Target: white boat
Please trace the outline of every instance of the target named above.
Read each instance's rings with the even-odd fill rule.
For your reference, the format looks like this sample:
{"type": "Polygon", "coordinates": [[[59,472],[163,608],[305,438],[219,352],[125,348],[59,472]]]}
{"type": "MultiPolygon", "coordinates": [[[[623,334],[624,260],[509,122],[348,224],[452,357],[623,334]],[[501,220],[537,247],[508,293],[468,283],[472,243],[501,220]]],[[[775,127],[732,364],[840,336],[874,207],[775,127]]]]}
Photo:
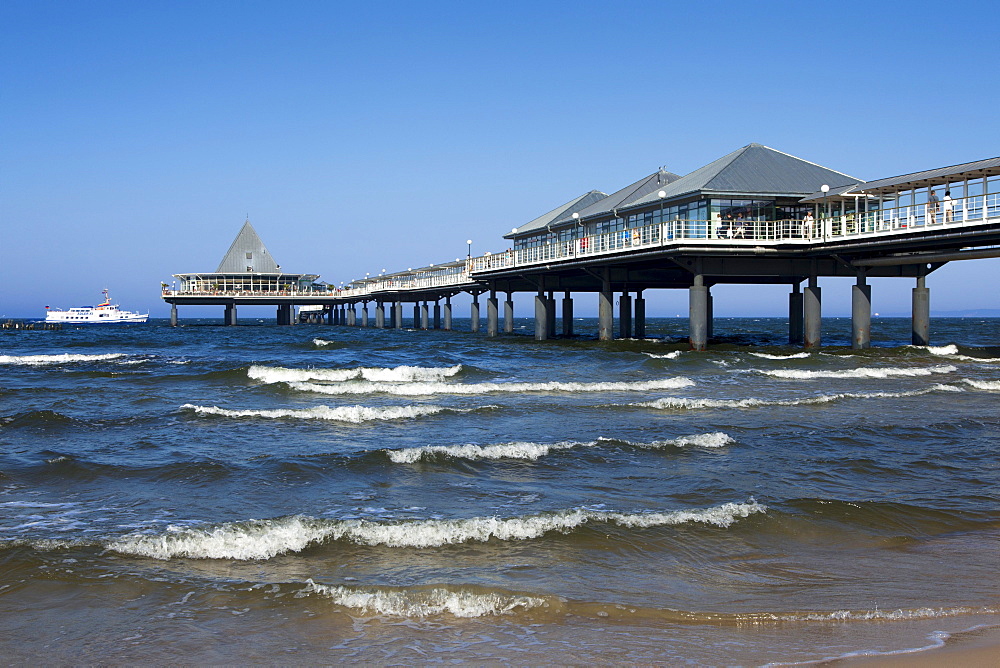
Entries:
{"type": "Polygon", "coordinates": [[[52,309],[47,305],[45,322],[52,322],[76,324],[134,323],[143,323],[147,321],[148,313],[144,314],[120,309],[118,304],[112,304],[107,289],[102,292],[105,298],[103,302],[93,307],[73,307],[68,310],[52,309]]]}

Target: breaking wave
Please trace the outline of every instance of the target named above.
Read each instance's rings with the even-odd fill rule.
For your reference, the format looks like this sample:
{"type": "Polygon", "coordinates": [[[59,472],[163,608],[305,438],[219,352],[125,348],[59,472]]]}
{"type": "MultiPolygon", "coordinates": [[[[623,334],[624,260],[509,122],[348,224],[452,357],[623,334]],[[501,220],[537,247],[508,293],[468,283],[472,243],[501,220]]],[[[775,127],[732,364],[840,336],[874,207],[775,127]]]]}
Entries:
{"type": "Polygon", "coordinates": [[[948,392],[962,392],[960,388],[947,385],[938,384],[921,390],[901,392],[841,393],[785,400],[749,398],[741,399],[704,399],[667,397],[648,402],[636,403],[631,406],[663,409],[749,408],[771,406],[790,406],[823,404],[846,399],[869,399],[902,398],[920,396],[939,391],[948,392]]]}
{"type": "Polygon", "coordinates": [[[338,342],[317,338],[312,339],[313,344],[318,347],[323,347],[336,344],[338,342]]]}
{"type": "Polygon", "coordinates": [[[289,386],[297,390],[331,395],[380,393],[407,396],[417,396],[441,394],[475,395],[498,393],[549,392],[581,393],[586,392],[635,392],[676,389],[692,386],[694,382],[686,377],[648,381],[603,382],[587,383],[554,381],[541,383],[507,382],[502,383],[486,382],[472,384],[433,382],[401,383],[386,383],[359,381],[337,384],[324,384],[300,382],[288,382],[289,386]]]}
{"type": "Polygon", "coordinates": [[[802,352],[784,355],[778,355],[763,353],[751,352],[750,354],[757,357],[766,359],[775,360],[798,359],[802,359],[810,357],[812,353],[802,352]]]}
{"type": "Polygon", "coordinates": [[[389,368],[318,369],[314,368],[300,369],[254,365],[248,369],[247,374],[251,379],[270,384],[279,382],[292,383],[318,380],[322,381],[339,382],[357,380],[363,380],[381,382],[398,382],[435,381],[456,375],[464,369],[462,365],[439,368],[430,367],[402,366],[389,368]]]}
{"type": "Polygon", "coordinates": [[[813,371],[807,370],[770,370],[758,369],[753,371],[759,374],[781,378],[796,379],[839,378],[874,378],[881,379],[893,377],[914,377],[955,372],[957,368],[949,364],[929,367],[917,368],[904,368],[890,367],[880,368],[862,367],[846,370],[813,371]]]}
{"type": "Polygon", "coordinates": [[[673,439],[655,441],[648,443],[622,441],[618,439],[601,437],[594,441],[582,442],[568,441],[548,444],[531,442],[516,442],[495,444],[482,446],[473,444],[446,446],[430,446],[384,451],[393,463],[414,463],[421,460],[441,457],[472,460],[494,460],[509,459],[534,461],[552,453],[577,448],[591,448],[605,443],[614,444],[619,443],[632,447],[646,449],[660,449],[668,447],[689,447],[719,448],[735,443],[735,439],[722,432],[684,436],[673,439]]]}
{"type": "Polygon", "coordinates": [[[290,418],[326,420],[353,423],[360,423],[381,420],[397,420],[423,417],[445,412],[463,413],[491,407],[487,406],[470,409],[459,409],[436,406],[402,406],[380,407],[353,406],[331,407],[324,405],[303,409],[226,409],[214,406],[201,406],[190,404],[184,404],[179,408],[203,415],[216,415],[237,418],[264,418],[269,419],[290,418]]]}
{"type": "Polygon", "coordinates": [[[507,614],[518,610],[522,611],[548,605],[547,599],[541,597],[500,593],[481,593],[465,589],[454,590],[441,587],[412,590],[393,590],[374,588],[361,588],[318,584],[309,578],[304,594],[314,593],[328,597],[337,605],[359,610],[364,613],[406,617],[423,617],[431,615],[449,614],[456,617],[469,618],[507,614]]]}
{"type": "Polygon", "coordinates": [[[678,350],[663,354],[658,354],[646,352],[642,353],[652,358],[659,359],[676,359],[681,355],[682,351],[678,350]]]}
{"type": "Polygon", "coordinates": [[[1000,358],[981,358],[964,355],[959,354],[958,346],[954,344],[938,347],[930,346],[915,346],[913,347],[925,349],[931,354],[939,356],[946,356],[954,360],[975,362],[984,363],[1000,363],[1000,358]]]}
{"type": "Polygon", "coordinates": [[[1000,391],[1000,381],[982,381],[970,379],[963,379],[963,382],[975,388],[990,391],[1000,391]]]}
{"type": "Polygon", "coordinates": [[[103,361],[125,357],[125,353],[95,354],[68,354],[40,355],[0,355],[0,364],[19,365],[46,365],[81,362],[103,361]]]}
{"type": "Polygon", "coordinates": [[[627,513],[580,508],[541,515],[507,518],[489,517],[449,520],[417,520],[386,524],[363,520],[326,520],[300,516],[230,523],[204,528],[170,527],[167,533],[156,535],[133,534],[107,544],[107,548],[120,553],[165,560],[173,558],[260,560],[291,552],[299,552],[310,546],[333,540],[345,540],[359,545],[401,548],[427,548],[470,542],[486,542],[490,540],[515,541],[534,539],[551,532],[568,533],[587,524],[604,523],[629,528],[641,528],[698,523],[725,528],[753,514],[766,512],[767,507],[751,499],[746,503],[728,503],[710,508],[659,512],[627,513]]]}

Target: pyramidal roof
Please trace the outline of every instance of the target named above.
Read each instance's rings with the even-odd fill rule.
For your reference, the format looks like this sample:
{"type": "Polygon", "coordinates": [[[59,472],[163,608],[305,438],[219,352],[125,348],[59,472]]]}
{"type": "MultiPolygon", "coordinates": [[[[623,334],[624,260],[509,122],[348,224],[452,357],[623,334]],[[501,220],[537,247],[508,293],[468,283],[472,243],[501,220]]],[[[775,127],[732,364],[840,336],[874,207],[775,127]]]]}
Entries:
{"type": "Polygon", "coordinates": [[[503,238],[512,238],[530,231],[542,229],[550,224],[570,215],[575,211],[579,211],[607,197],[605,193],[596,190],[592,190],[546,213],[518,228],[513,232],[506,234],[503,238]]]}
{"type": "Polygon", "coordinates": [[[262,241],[248,220],[247,220],[236,237],[215,273],[280,273],[280,269],[264,245],[262,241]]]}
{"type": "MultiPolygon", "coordinates": [[[[578,210],[581,219],[612,212],[617,209],[627,206],[633,202],[653,192],[657,192],[669,184],[683,178],[678,175],[662,169],[601,199],[582,210],[578,210]]],[[[557,223],[568,222],[569,217],[563,217],[555,221],[557,223]]]]}
{"type": "MultiPolygon", "coordinates": [[[[668,199],[699,192],[724,194],[729,193],[744,195],[807,195],[817,191],[823,183],[834,187],[857,183],[859,179],[756,143],[751,143],[684,176],[663,188],[668,199]]],[[[647,204],[658,199],[656,192],[630,203],[637,205],[647,204]]]]}

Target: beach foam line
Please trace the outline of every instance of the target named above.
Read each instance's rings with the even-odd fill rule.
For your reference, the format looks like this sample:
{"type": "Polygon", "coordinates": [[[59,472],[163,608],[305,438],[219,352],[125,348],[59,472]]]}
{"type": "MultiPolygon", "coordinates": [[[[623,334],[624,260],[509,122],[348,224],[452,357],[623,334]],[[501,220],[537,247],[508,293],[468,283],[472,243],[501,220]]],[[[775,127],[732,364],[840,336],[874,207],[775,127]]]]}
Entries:
{"type": "Polygon", "coordinates": [[[359,545],[401,548],[430,548],[470,542],[486,542],[490,540],[517,541],[539,538],[550,532],[569,533],[587,524],[613,524],[628,528],[643,528],[698,523],[725,528],[753,514],[766,512],[767,508],[752,499],[745,503],[728,503],[709,508],[658,512],[627,513],[580,508],[539,515],[508,518],[488,517],[448,520],[415,520],[381,523],[364,520],[328,520],[299,516],[228,523],[210,527],[169,527],[167,533],[156,535],[132,534],[107,544],[107,549],[124,554],[166,560],[174,558],[262,560],[333,540],[345,540],[359,545]]]}
{"type": "Polygon", "coordinates": [[[750,370],[757,374],[789,379],[847,378],[859,378],[882,379],[897,377],[914,377],[927,376],[955,372],[957,368],[951,365],[940,365],[936,366],[911,368],[889,367],[880,368],[862,367],[846,370],[798,370],[782,369],[776,370],[756,369],[750,370]]]}
{"type": "Polygon", "coordinates": [[[984,381],[969,379],[963,379],[963,382],[977,389],[991,391],[1000,391],[1000,381],[984,381]]]}
{"type": "Polygon", "coordinates": [[[101,361],[121,358],[127,356],[123,353],[97,354],[67,354],[39,355],[0,355],[0,364],[17,365],[46,365],[83,362],[101,361]]]}
{"type": "Polygon", "coordinates": [[[437,368],[433,367],[401,366],[390,368],[373,368],[361,367],[349,369],[322,369],[312,368],[300,369],[254,365],[248,369],[247,374],[250,379],[270,384],[283,382],[288,383],[314,381],[343,382],[362,379],[369,381],[393,382],[434,381],[454,376],[463,370],[463,365],[437,368]]]}
{"type": "Polygon", "coordinates": [[[649,381],[596,382],[590,383],[556,381],[537,383],[515,382],[449,383],[437,382],[395,383],[356,381],[333,384],[324,384],[301,382],[288,382],[289,386],[296,390],[331,395],[356,394],[386,394],[406,396],[420,396],[444,394],[459,395],[479,395],[501,393],[547,392],[551,393],[638,392],[678,389],[695,385],[689,378],[679,377],[649,381]]]}
{"type": "Polygon", "coordinates": [[[757,357],[765,359],[776,360],[798,359],[802,359],[810,357],[812,353],[805,352],[795,353],[784,355],[778,355],[765,353],[751,352],[750,354],[757,357]]]}
{"type": "Polygon", "coordinates": [[[364,614],[373,614],[411,618],[447,614],[462,618],[473,618],[509,614],[513,612],[548,606],[548,600],[543,597],[491,592],[486,593],[469,590],[438,587],[411,590],[399,589],[352,587],[319,584],[308,578],[303,594],[317,594],[329,598],[334,604],[357,610],[364,614]]]}
{"type": "Polygon", "coordinates": [[[741,399],[707,399],[667,397],[648,402],[635,403],[629,406],[659,409],[683,410],[721,408],[750,408],[772,406],[791,406],[824,404],[845,399],[888,399],[920,396],[936,392],[962,392],[961,388],[948,385],[938,384],[931,387],[919,390],[900,392],[841,393],[785,400],[749,398],[741,399]]]}
{"type": "Polygon", "coordinates": [[[368,407],[359,405],[351,406],[331,407],[324,405],[303,409],[226,409],[215,406],[202,406],[184,403],[179,409],[193,412],[200,415],[216,415],[235,418],[259,418],[272,419],[289,418],[326,420],[351,423],[361,423],[370,421],[411,419],[433,415],[445,412],[464,413],[495,407],[487,406],[469,409],[460,409],[435,406],[406,406],[368,407]]]}

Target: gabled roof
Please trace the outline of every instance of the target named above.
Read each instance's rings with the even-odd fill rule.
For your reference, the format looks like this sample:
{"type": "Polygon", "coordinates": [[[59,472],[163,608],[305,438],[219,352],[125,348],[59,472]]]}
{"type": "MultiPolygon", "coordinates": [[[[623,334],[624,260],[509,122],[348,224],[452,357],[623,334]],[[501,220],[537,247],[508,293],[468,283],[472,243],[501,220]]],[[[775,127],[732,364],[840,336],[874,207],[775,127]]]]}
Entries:
{"type": "MultiPolygon", "coordinates": [[[[729,194],[745,196],[760,195],[774,195],[803,196],[816,192],[822,184],[837,186],[858,183],[858,179],[756,143],[751,143],[661,188],[666,194],[665,201],[698,193],[724,195],[729,194]]],[[[631,203],[629,208],[659,201],[658,194],[654,192],[631,203]]]]}
{"type": "MultiPolygon", "coordinates": [[[[577,210],[580,219],[585,219],[609,213],[626,206],[650,193],[659,191],[669,184],[681,179],[681,176],[662,169],[600,200],[581,210],[577,210]]],[[[553,225],[572,221],[568,215],[556,220],[553,225]]]]}
{"type": "Polygon", "coordinates": [[[607,197],[605,193],[596,190],[592,190],[546,213],[505,235],[504,238],[513,238],[529,232],[546,228],[550,224],[586,207],[607,197]]]}
{"type": "Polygon", "coordinates": [[[280,269],[266,248],[249,221],[247,220],[236,237],[220,264],[215,273],[246,273],[250,271],[256,273],[279,273],[280,269]]]}

